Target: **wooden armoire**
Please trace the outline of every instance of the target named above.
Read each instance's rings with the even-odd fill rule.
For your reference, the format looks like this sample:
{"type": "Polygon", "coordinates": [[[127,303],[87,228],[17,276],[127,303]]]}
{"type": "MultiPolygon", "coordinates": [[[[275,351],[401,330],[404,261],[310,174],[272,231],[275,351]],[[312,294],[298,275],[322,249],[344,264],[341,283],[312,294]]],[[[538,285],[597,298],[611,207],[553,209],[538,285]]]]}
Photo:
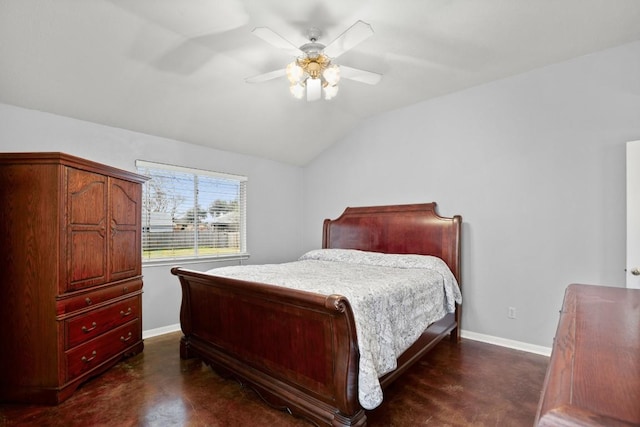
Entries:
{"type": "Polygon", "coordinates": [[[106,370],[126,356],[142,352],[141,298],[143,284],[141,272],[141,186],[145,177],[62,153],[0,153],[0,401],[27,402],[56,404],[68,398],[82,382],[106,370]]]}

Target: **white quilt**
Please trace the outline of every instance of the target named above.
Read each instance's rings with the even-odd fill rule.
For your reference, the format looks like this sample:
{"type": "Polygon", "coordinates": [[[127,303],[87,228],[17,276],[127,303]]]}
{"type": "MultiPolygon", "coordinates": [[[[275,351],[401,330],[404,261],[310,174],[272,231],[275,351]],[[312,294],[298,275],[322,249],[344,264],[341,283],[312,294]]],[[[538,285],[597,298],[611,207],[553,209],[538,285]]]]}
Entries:
{"type": "Polygon", "coordinates": [[[379,378],[396,368],[397,357],[416,341],[427,326],[455,310],[455,302],[461,303],[461,293],[455,278],[446,264],[440,259],[432,256],[387,254],[341,249],[321,249],[307,252],[298,261],[280,264],[254,265],[225,267],[208,270],[208,274],[276,285],[328,295],[337,294],[345,296],[351,304],[355,320],[360,354],[359,391],[359,401],[364,409],[373,409],[379,405],[383,398],[379,378]]]}

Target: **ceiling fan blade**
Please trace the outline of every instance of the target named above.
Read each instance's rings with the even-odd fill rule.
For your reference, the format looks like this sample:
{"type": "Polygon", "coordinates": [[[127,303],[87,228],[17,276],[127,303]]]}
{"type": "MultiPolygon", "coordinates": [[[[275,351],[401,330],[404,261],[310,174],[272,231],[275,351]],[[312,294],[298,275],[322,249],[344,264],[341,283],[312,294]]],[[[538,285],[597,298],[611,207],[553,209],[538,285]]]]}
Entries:
{"type": "Polygon", "coordinates": [[[342,65],[340,65],[340,77],[372,85],[376,84],[381,80],[382,76],[381,74],[369,71],[354,68],[342,65]]]}
{"type": "Polygon", "coordinates": [[[270,29],[266,27],[256,27],[252,32],[253,34],[262,39],[268,43],[280,49],[282,49],[295,56],[299,56],[304,53],[300,49],[284,38],[270,29]]]}
{"type": "Polygon", "coordinates": [[[324,53],[331,58],[336,58],[347,51],[373,35],[373,30],[371,25],[360,20],[355,23],[324,48],[324,53]]]}
{"type": "Polygon", "coordinates": [[[244,80],[248,83],[259,83],[274,79],[286,75],[286,69],[279,69],[266,73],[247,78],[244,80]]]}

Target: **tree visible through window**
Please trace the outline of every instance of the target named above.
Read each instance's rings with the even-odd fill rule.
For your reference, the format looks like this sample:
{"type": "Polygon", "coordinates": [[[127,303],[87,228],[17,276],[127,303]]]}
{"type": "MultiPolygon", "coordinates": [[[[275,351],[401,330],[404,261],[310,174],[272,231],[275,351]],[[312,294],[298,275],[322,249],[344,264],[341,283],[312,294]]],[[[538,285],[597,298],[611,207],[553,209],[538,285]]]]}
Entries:
{"type": "Polygon", "coordinates": [[[143,261],[170,259],[242,256],[246,254],[246,177],[155,163],[137,160],[136,165],[138,172],[151,178],[143,185],[142,228],[143,261]]]}

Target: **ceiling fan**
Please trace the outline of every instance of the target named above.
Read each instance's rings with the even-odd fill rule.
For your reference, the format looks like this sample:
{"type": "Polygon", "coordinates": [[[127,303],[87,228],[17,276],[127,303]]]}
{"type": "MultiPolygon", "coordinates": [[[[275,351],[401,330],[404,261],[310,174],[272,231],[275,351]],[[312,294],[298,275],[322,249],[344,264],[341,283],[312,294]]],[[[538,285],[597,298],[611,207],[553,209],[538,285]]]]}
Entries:
{"type": "Polygon", "coordinates": [[[286,75],[290,82],[290,90],[294,97],[301,99],[306,96],[307,101],[314,101],[320,99],[323,94],[325,99],[331,99],[338,93],[338,81],[343,78],[374,85],[380,81],[382,74],[337,64],[333,61],[347,51],[373,35],[372,26],[359,20],[326,46],[318,41],[322,33],[318,28],[311,28],[305,33],[309,41],[298,48],[287,40],[267,27],[259,27],[254,29],[252,33],[274,46],[293,54],[297,58],[284,68],[244,79],[249,83],[258,83],[281,77],[286,75]]]}

